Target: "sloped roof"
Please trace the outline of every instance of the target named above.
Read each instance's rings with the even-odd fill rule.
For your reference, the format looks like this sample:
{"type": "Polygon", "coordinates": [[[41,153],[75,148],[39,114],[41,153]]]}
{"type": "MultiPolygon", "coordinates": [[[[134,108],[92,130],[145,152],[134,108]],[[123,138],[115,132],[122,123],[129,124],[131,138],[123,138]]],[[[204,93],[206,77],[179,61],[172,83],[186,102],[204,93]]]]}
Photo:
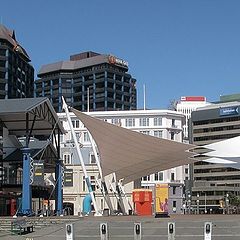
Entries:
{"type": "Polygon", "coordinates": [[[61,70],[74,70],[87,67],[90,66],[92,66],[104,63],[108,63],[108,55],[102,54],[100,55],[94,56],[92,57],[74,61],[62,61],[54,63],[43,65],[40,70],[38,74],[38,76],[51,72],[53,72],[61,70]]]}
{"type": "Polygon", "coordinates": [[[30,98],[12,99],[8,99],[0,100],[0,118],[7,128],[11,133],[17,136],[25,135],[26,129],[26,113],[29,113],[29,128],[31,128],[33,122],[34,124],[32,134],[35,135],[49,135],[52,131],[54,125],[61,130],[59,131],[63,133],[65,132],[62,125],[59,120],[57,115],[48,98],[45,97],[41,98],[30,98]]]}
{"type": "Polygon", "coordinates": [[[73,113],[78,117],[90,132],[97,145],[100,157],[103,174],[105,176],[111,173],[115,172],[118,179],[124,179],[123,182],[127,183],[140,178],[143,176],[182,165],[188,164],[194,162],[188,158],[193,155],[187,151],[194,146],[192,145],[186,144],[164,139],[154,137],[146,135],[123,128],[89,116],[77,110],[72,108],[73,113]]]}
{"type": "Polygon", "coordinates": [[[30,58],[27,53],[25,49],[20,45],[16,39],[15,34],[15,32],[5,27],[4,25],[0,24],[0,39],[4,39],[10,43],[13,47],[13,49],[17,52],[21,54],[25,57],[28,62],[30,62],[30,58]]]}

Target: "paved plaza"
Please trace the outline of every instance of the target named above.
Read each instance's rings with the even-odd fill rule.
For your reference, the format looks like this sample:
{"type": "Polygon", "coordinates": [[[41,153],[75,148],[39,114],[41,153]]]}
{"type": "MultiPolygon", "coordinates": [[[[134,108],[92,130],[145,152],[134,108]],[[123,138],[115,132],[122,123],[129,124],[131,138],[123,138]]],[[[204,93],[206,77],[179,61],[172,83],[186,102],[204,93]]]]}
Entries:
{"type": "Polygon", "coordinates": [[[169,218],[142,217],[136,216],[121,216],[99,217],[93,217],[75,218],[63,217],[63,221],[61,223],[48,225],[41,228],[35,228],[33,233],[22,235],[13,235],[9,232],[5,231],[0,231],[0,240],[18,239],[31,240],[37,239],[42,240],[61,240],[66,239],[65,227],[67,223],[73,223],[75,236],[74,239],[85,240],[95,240],[100,239],[100,223],[108,223],[109,239],[114,240],[126,239],[127,240],[134,239],[134,223],[138,222],[141,223],[142,229],[142,240],[168,240],[168,222],[175,222],[176,228],[176,240],[200,240],[204,239],[204,222],[212,222],[213,231],[212,238],[214,240],[240,240],[240,215],[176,215],[169,218]]]}

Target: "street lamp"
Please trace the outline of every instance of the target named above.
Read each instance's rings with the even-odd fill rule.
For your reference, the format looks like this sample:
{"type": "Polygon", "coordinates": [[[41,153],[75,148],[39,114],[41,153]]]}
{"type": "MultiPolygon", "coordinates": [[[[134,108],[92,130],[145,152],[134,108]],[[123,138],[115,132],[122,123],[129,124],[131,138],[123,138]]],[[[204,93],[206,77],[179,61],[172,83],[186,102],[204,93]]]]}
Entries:
{"type": "Polygon", "coordinates": [[[206,192],[204,192],[205,196],[205,214],[207,213],[207,206],[206,205],[207,205],[206,192]]]}
{"type": "Polygon", "coordinates": [[[226,210],[227,212],[225,213],[229,214],[229,195],[227,192],[226,197],[226,210]]]}
{"type": "Polygon", "coordinates": [[[199,214],[199,192],[197,195],[197,214],[199,214]]]}
{"type": "Polygon", "coordinates": [[[188,202],[189,214],[191,214],[191,196],[192,195],[188,194],[188,202]]]}

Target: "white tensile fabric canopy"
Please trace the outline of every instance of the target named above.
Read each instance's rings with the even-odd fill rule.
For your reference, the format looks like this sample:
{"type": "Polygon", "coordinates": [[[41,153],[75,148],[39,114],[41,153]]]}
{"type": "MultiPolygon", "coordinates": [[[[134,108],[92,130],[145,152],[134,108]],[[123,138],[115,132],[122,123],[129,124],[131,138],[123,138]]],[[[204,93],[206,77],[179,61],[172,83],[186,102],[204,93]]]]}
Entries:
{"type": "Polygon", "coordinates": [[[186,151],[194,146],[174,141],[154,137],[123,128],[89,116],[77,110],[72,108],[72,112],[79,118],[91,134],[97,145],[101,162],[103,176],[106,176],[111,173],[115,172],[118,179],[123,179],[124,184],[156,172],[191,163],[194,161],[188,158],[194,154],[186,151]]]}
{"type": "Polygon", "coordinates": [[[206,154],[203,154],[212,157],[218,157],[226,159],[227,158],[239,158],[240,156],[240,136],[239,136],[237,137],[236,137],[221,141],[203,146],[205,148],[212,150],[214,150],[206,154]]]}
{"type": "MultiPolygon", "coordinates": [[[[200,147],[206,148],[204,149],[208,150],[212,150],[209,152],[203,153],[204,156],[209,158],[202,161],[218,164],[222,164],[226,167],[230,167],[240,169],[240,147],[239,149],[240,141],[240,136],[239,136],[237,137],[236,137],[206,145],[200,147]]],[[[202,154],[198,155],[201,156],[201,155],[202,154]]]]}

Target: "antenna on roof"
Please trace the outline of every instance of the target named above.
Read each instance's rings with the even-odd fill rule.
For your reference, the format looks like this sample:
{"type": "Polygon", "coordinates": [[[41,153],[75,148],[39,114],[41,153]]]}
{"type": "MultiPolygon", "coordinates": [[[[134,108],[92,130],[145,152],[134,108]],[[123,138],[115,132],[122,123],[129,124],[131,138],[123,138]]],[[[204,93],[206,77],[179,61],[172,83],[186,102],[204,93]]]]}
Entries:
{"type": "Polygon", "coordinates": [[[143,105],[144,103],[143,109],[146,110],[146,91],[145,84],[143,84],[143,98],[144,102],[143,105]]]}

